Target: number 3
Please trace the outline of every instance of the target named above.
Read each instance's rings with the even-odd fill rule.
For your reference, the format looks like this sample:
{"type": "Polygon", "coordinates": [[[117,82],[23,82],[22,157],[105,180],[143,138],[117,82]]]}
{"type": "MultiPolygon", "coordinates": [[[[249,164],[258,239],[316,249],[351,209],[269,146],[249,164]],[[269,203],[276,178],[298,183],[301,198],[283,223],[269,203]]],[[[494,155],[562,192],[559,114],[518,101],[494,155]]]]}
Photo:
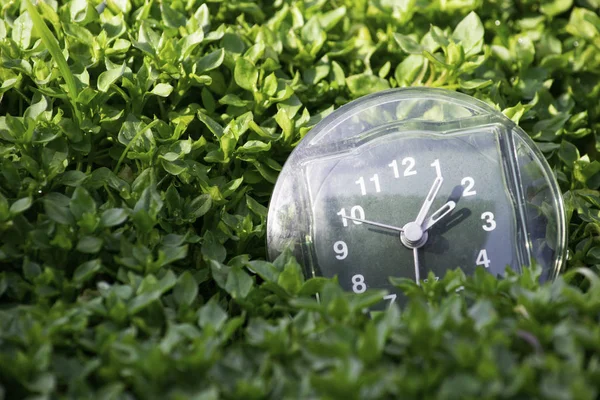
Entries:
{"type": "Polygon", "coordinates": [[[496,222],[494,219],[494,214],[491,212],[486,212],[482,213],[481,218],[481,219],[486,221],[486,225],[481,225],[484,230],[489,232],[494,230],[496,227],[496,222]]]}

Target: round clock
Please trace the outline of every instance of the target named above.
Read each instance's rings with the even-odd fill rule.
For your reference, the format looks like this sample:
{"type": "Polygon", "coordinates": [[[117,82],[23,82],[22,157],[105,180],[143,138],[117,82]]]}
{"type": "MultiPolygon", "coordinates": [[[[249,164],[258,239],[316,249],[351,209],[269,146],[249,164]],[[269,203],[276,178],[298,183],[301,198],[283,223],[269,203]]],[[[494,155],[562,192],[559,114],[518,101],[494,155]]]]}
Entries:
{"type": "Polygon", "coordinates": [[[400,293],[389,281],[389,277],[407,277],[419,283],[432,273],[436,280],[444,275],[445,270],[459,267],[470,275],[478,266],[497,276],[503,276],[507,267],[518,271],[534,262],[542,266],[542,280],[551,279],[559,273],[566,253],[566,225],[563,202],[558,185],[546,160],[526,133],[500,113],[481,101],[460,93],[428,88],[409,88],[386,91],[364,97],[347,104],[326,117],[305,136],[288,158],[277,181],[269,207],[267,233],[269,258],[273,259],[288,248],[303,265],[307,276],[337,276],[342,287],[359,294],[370,288],[387,289],[390,294],[382,301],[401,301],[400,293]]]}

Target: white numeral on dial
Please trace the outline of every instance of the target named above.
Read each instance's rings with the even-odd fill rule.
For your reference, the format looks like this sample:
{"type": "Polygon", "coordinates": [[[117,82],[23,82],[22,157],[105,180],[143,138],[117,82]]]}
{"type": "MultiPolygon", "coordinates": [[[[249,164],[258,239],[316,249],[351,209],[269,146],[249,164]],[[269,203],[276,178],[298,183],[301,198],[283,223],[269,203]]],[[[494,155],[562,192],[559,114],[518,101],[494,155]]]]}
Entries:
{"type": "Polygon", "coordinates": [[[476,265],[483,265],[485,268],[489,268],[490,262],[489,257],[488,259],[487,253],[485,249],[480,250],[480,251],[476,260],[476,265]]]}
{"type": "Polygon", "coordinates": [[[374,182],[376,192],[380,192],[381,191],[379,181],[378,174],[374,174],[369,180],[372,182],[374,182]]]}
{"type": "Polygon", "coordinates": [[[404,166],[408,164],[407,168],[405,170],[403,175],[405,176],[416,175],[417,173],[418,172],[413,169],[415,165],[415,159],[411,157],[407,157],[402,160],[402,165],[404,166]]]}
{"type": "Polygon", "coordinates": [[[383,297],[384,300],[389,300],[390,302],[390,306],[395,303],[397,296],[396,294],[390,294],[383,297]]]}
{"type": "Polygon", "coordinates": [[[436,169],[436,173],[437,177],[441,177],[442,176],[440,164],[439,159],[435,159],[433,163],[429,164],[436,169]]]}
{"type": "Polygon", "coordinates": [[[395,178],[399,178],[399,176],[398,165],[396,160],[392,160],[394,161],[387,165],[393,169],[394,176],[395,178]]]}
{"type": "MultiPolygon", "coordinates": [[[[367,194],[367,192],[364,178],[362,176],[356,181],[354,182],[360,186],[362,196],[367,194]]],[[[378,174],[374,174],[369,180],[369,181],[374,182],[376,192],[380,192],[381,191],[379,181],[378,174]]]]}
{"type": "Polygon", "coordinates": [[[482,225],[482,228],[486,231],[493,231],[496,227],[496,222],[494,219],[494,214],[491,212],[486,212],[482,213],[481,218],[481,219],[486,221],[486,225],[482,225]]]}
{"type": "Polygon", "coordinates": [[[352,276],[352,284],[353,284],[352,288],[355,293],[363,293],[365,292],[367,288],[366,284],[364,280],[364,276],[360,274],[355,274],[357,275],[352,276]]]}
{"type": "Polygon", "coordinates": [[[367,194],[365,184],[364,179],[362,176],[356,181],[354,182],[359,185],[360,185],[361,193],[362,195],[366,195],[367,194]]]}
{"type": "Polygon", "coordinates": [[[333,247],[335,254],[336,252],[336,257],[338,260],[342,260],[346,258],[348,255],[348,249],[347,244],[343,241],[338,241],[334,243],[333,247]]]}
{"type": "Polygon", "coordinates": [[[461,181],[461,185],[465,187],[463,193],[463,197],[470,196],[472,196],[476,194],[476,190],[472,190],[474,186],[475,182],[473,178],[471,177],[464,177],[461,181]]]}
{"type": "MultiPolygon", "coordinates": [[[[365,220],[365,216],[364,209],[360,206],[353,206],[350,212],[350,216],[353,218],[361,219],[365,220]]],[[[344,227],[348,227],[348,221],[346,218],[346,212],[345,208],[343,208],[336,214],[342,217],[342,222],[344,227]]],[[[362,224],[362,222],[356,221],[351,221],[355,224],[362,224]]]]}

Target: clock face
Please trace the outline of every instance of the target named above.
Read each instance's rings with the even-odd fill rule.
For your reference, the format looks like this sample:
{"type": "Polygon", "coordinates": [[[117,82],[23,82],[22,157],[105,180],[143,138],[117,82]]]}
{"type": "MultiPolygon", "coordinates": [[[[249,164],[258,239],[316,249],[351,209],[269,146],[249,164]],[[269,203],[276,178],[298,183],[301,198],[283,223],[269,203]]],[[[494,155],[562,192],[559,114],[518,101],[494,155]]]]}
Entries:
{"type": "Polygon", "coordinates": [[[362,293],[370,289],[388,289],[389,295],[380,304],[403,303],[403,296],[390,282],[390,277],[406,277],[420,284],[432,274],[435,279],[443,277],[447,269],[461,268],[468,275],[481,268],[501,278],[508,267],[518,272],[534,263],[542,267],[541,280],[552,279],[560,270],[566,254],[566,222],[560,189],[545,159],[527,134],[500,113],[481,102],[466,95],[441,90],[420,88],[391,90],[359,99],[337,110],[314,127],[297,146],[284,165],[274,190],[267,220],[267,244],[271,260],[287,249],[304,265],[307,277],[316,276],[337,277],[342,287],[351,292],[362,293]]]}
{"type": "Polygon", "coordinates": [[[390,276],[426,280],[430,271],[439,279],[446,269],[461,267],[469,274],[479,265],[496,275],[503,276],[506,266],[518,269],[521,250],[516,240],[517,221],[502,161],[502,133],[493,128],[445,135],[401,133],[370,141],[345,154],[307,163],[306,178],[313,214],[313,250],[319,275],[336,276],[344,288],[359,293],[371,287],[389,289],[391,299],[398,294],[389,281],[390,276]],[[403,229],[416,220],[426,200],[429,205],[423,224],[432,216],[441,216],[427,229],[422,229],[421,239],[415,244],[402,238],[403,232],[393,228],[403,229]],[[434,192],[431,199],[426,199],[435,183],[434,192]]]}

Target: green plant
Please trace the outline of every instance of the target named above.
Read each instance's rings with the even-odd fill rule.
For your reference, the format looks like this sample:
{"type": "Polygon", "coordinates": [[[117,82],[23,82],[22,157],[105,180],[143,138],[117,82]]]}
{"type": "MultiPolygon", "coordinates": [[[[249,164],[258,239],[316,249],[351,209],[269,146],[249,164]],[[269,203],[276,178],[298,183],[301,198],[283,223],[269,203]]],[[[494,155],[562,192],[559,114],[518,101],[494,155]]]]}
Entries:
{"type": "Polygon", "coordinates": [[[440,0],[187,1],[89,0],[21,2],[0,0],[0,399],[82,398],[107,399],[150,398],[188,399],[435,398],[595,399],[600,395],[600,286],[597,274],[600,261],[600,169],[597,138],[600,109],[600,20],[597,0],[512,1],[440,0]],[[359,96],[391,87],[425,85],[461,90],[491,104],[518,123],[534,138],[554,169],[564,192],[570,224],[568,273],[553,283],[539,285],[535,268],[499,281],[481,271],[471,278],[453,270],[444,279],[418,287],[407,281],[397,282],[412,299],[404,310],[394,308],[370,318],[362,310],[381,298],[381,293],[347,294],[330,278],[305,279],[297,262],[286,254],[272,263],[263,261],[266,208],[276,177],[289,152],[308,130],[335,108],[359,96]]]}

